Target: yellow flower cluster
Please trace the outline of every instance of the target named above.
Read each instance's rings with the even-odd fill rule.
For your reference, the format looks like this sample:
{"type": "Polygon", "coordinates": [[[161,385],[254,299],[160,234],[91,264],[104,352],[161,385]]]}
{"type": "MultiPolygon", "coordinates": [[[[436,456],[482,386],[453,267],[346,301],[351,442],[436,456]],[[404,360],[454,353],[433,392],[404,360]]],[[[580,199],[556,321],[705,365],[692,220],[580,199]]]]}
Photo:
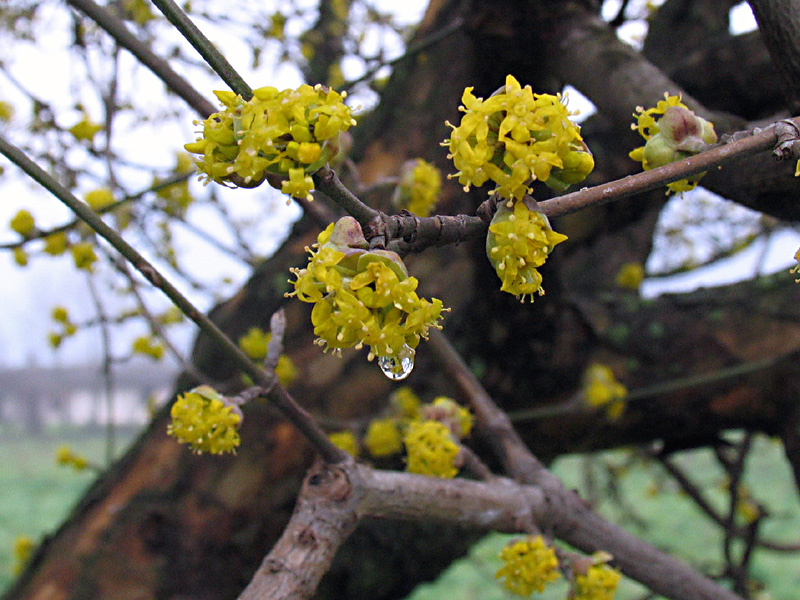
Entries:
{"type": "Polygon", "coordinates": [[[71,246],[70,250],[76,268],[92,272],[94,268],[94,264],[98,259],[94,247],[91,242],[79,242],[71,246]]]}
{"type": "Polygon", "coordinates": [[[407,456],[407,472],[444,478],[454,478],[458,472],[455,462],[459,452],[459,445],[454,442],[449,428],[441,422],[430,420],[411,422],[403,439],[406,448],[407,456]]]}
{"type": "Polygon", "coordinates": [[[358,441],[354,434],[350,431],[342,431],[329,434],[329,438],[332,443],[352,456],[356,458],[359,454],[359,450],[358,441]]]}
{"type": "Polygon", "coordinates": [[[36,228],[35,220],[31,213],[27,210],[21,208],[10,221],[10,228],[15,232],[24,237],[30,237],[35,232],[36,228]]]}
{"type": "Polygon", "coordinates": [[[254,90],[252,100],[246,101],[231,91],[216,91],[216,95],[225,107],[202,122],[203,130],[197,141],[184,145],[187,151],[202,155],[196,163],[208,181],[246,187],[255,187],[265,179],[267,172],[289,177],[281,184],[281,191],[294,197],[312,199],[310,192],[315,188],[310,175],[334,157],[339,152],[339,135],[356,123],[344,101],[345,96],[320,85],[313,87],[304,84],[295,89],[278,90],[273,87],[264,87],[254,90]]]}
{"type": "Polygon", "coordinates": [[[377,250],[367,251],[368,246],[360,226],[352,217],[344,217],[318,235],[317,251],[309,250],[311,257],[306,268],[291,270],[296,277],[292,294],[304,302],[314,303],[311,318],[320,345],[336,350],[367,345],[370,349],[369,358],[398,356],[408,348],[414,350],[432,327],[437,327],[443,309],[442,302],[435,298],[428,300],[417,296],[418,279],[409,276],[401,258],[394,252],[377,250]]]}
{"type": "MultiPolygon", "coordinates": [[[[637,107],[635,115],[636,121],[631,127],[639,132],[646,141],[645,145],[637,148],[629,153],[630,158],[642,163],[643,169],[647,170],[665,165],[699,153],[718,140],[712,123],[696,115],[683,104],[679,96],[670,96],[665,93],[665,99],[658,102],[656,107],[645,110],[643,107],[637,107]]],[[[667,185],[670,191],[678,193],[693,190],[705,173],[701,173],[688,178],[673,182],[667,185]]]]}
{"type": "Polygon", "coordinates": [[[182,443],[188,443],[196,453],[208,452],[215,454],[234,452],[240,441],[238,430],[242,421],[241,410],[209,386],[204,385],[195,388],[184,394],[179,395],[171,410],[171,422],[166,432],[182,443]]]}
{"type": "Polygon", "coordinates": [[[473,424],[474,419],[472,413],[466,408],[462,406],[449,397],[441,396],[434,398],[432,403],[421,406],[420,412],[422,420],[434,420],[440,422],[446,426],[454,437],[459,440],[466,437],[470,434],[473,424]]]}
{"type": "Polygon", "coordinates": [[[596,363],[589,366],[583,376],[583,391],[586,402],[590,407],[604,408],[610,419],[618,419],[625,409],[625,399],[628,393],[627,388],[617,381],[611,369],[606,365],[596,363]]]}
{"type": "Polygon", "coordinates": [[[49,344],[55,349],[60,346],[64,338],[74,335],[77,331],[77,325],[71,321],[67,309],[62,306],[57,306],[52,309],[51,314],[52,319],[58,324],[59,331],[50,332],[48,335],[49,344]]]}
{"type": "Polygon", "coordinates": [[[381,458],[400,453],[405,445],[407,457],[407,472],[450,478],[458,474],[459,441],[469,435],[474,420],[470,412],[450,398],[439,396],[430,403],[422,404],[417,395],[409,388],[403,387],[396,390],[390,397],[389,414],[384,417],[372,420],[362,441],[372,457],[381,458]]]}
{"type": "Polygon", "coordinates": [[[150,357],[155,361],[159,361],[164,355],[165,349],[163,344],[157,339],[151,336],[139,336],[134,341],[132,345],[133,352],[139,354],[150,357]]]}
{"type": "Polygon", "coordinates": [[[420,217],[426,217],[430,215],[438,199],[441,188],[441,175],[439,169],[427,161],[419,159],[405,162],[401,171],[400,179],[393,198],[393,204],[399,209],[405,209],[420,217]]]}
{"type": "Polygon", "coordinates": [[[86,458],[75,453],[72,450],[69,445],[61,445],[56,452],[56,461],[58,465],[65,466],[70,466],[78,471],[84,470],[88,467],[89,463],[86,458]]]}
{"type": "Polygon", "coordinates": [[[532,302],[534,293],[543,294],[542,277],[537,268],[543,265],[555,246],[568,238],[552,230],[548,220],[541,212],[529,208],[527,200],[514,202],[513,208],[509,208],[505,202],[500,203],[489,227],[486,242],[487,255],[502,282],[501,290],[519,297],[523,302],[525,297],[529,295],[532,302]]]}
{"type": "Polygon", "coordinates": [[[372,456],[377,458],[389,456],[401,452],[403,448],[403,438],[397,420],[393,418],[385,418],[372,420],[367,429],[364,439],[364,445],[372,456]]]}
{"type": "MultiPolygon", "coordinates": [[[[794,256],[794,260],[799,264],[795,265],[791,270],[790,268],[790,273],[792,273],[796,274],[800,273],[800,249],[798,249],[794,256]]],[[[800,278],[795,280],[796,283],[800,283],[800,278]]]]}
{"type": "Polygon", "coordinates": [[[591,566],[586,574],[577,574],[574,580],[571,598],[573,600],[613,600],[618,585],[621,578],[620,573],[604,564],[596,564],[591,566]]]}
{"type": "Polygon", "coordinates": [[[532,536],[507,546],[501,551],[500,558],[503,564],[496,574],[497,579],[503,578],[504,587],[513,593],[523,596],[528,596],[534,592],[542,592],[549,583],[559,578],[558,562],[554,549],[546,544],[542,536],[532,536]]]}
{"type": "Polygon", "coordinates": [[[571,184],[582,181],[594,168],[594,161],[580,135],[580,127],[568,119],[572,114],[561,101],[561,97],[547,94],[533,94],[529,85],[522,88],[514,76],[508,75],[504,87],[486,100],[473,96],[471,87],[466,88],[462,96],[463,106],[458,107],[465,113],[458,127],[446,123],[452,128],[451,137],[444,142],[458,171],[455,175],[467,191],[471,185],[480,186],[490,179],[497,184],[496,194],[507,199],[521,199],[529,190],[529,183],[535,179],[543,181],[555,189],[562,191],[571,184]]]}
{"type": "Polygon", "coordinates": [[[630,262],[622,265],[619,270],[615,278],[616,284],[621,288],[638,291],[645,277],[645,273],[643,265],[638,262],[630,262]]]}
{"type": "Polygon", "coordinates": [[[19,575],[23,570],[32,557],[36,546],[34,540],[28,536],[19,536],[15,538],[13,552],[14,562],[12,568],[12,574],[15,576],[19,575]]]}
{"type": "Polygon", "coordinates": [[[0,122],[10,122],[13,117],[14,113],[14,106],[10,103],[6,101],[0,101],[0,122]]]}
{"type": "Polygon", "coordinates": [[[92,142],[96,134],[103,129],[103,125],[93,122],[88,115],[84,113],[82,119],[67,130],[79,141],[85,141],[92,142]]]}
{"type": "Polygon", "coordinates": [[[101,187],[88,192],[84,197],[87,204],[94,210],[98,212],[114,203],[114,199],[112,191],[109,188],[101,187]]]}
{"type": "MultiPolygon", "coordinates": [[[[247,334],[239,338],[238,343],[239,347],[250,358],[255,361],[264,361],[268,353],[268,345],[271,339],[271,332],[265,332],[258,327],[254,327],[249,330],[247,334]]],[[[290,357],[282,354],[279,358],[275,371],[279,381],[284,387],[290,386],[297,376],[297,369],[294,363],[290,357]]]]}

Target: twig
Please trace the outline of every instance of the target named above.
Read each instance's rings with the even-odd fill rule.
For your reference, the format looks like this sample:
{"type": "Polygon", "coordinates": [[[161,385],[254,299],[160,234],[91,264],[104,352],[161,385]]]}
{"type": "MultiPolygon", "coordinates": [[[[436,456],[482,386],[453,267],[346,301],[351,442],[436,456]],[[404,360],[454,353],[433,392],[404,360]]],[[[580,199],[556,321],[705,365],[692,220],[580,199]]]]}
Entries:
{"type": "Polygon", "coordinates": [[[393,66],[407,59],[416,55],[445,38],[460,30],[464,25],[464,21],[460,16],[444,27],[407,46],[406,50],[399,56],[393,59],[379,64],[366,71],[364,74],[357,78],[344,83],[343,85],[339,87],[339,91],[349,91],[358,84],[370,79],[381,69],[386,66],[393,66]]]}
{"type": "MultiPolygon", "coordinates": [[[[194,173],[183,173],[174,175],[157,183],[139,191],[133,194],[128,195],[121,199],[101,209],[97,210],[98,214],[105,214],[110,213],[119,207],[140,199],[149,193],[158,191],[175,184],[185,181],[194,175],[194,173]]],[[[18,241],[0,244],[0,249],[12,249],[20,247],[33,240],[46,238],[51,235],[58,233],[65,232],[75,228],[82,221],[76,218],[59,226],[44,230],[37,230],[32,234],[18,241]]]]}
{"type": "Polygon", "coordinates": [[[166,61],[154,54],[147,46],[130,32],[123,21],[91,0],[65,0],[71,5],[84,13],[99,25],[104,30],[121,46],[133,54],[137,60],[150,69],[173,92],[183,99],[203,117],[207,117],[216,110],[213,104],[200,95],[190,84],[173,70],[166,61]]]}
{"type": "Polygon", "coordinates": [[[252,90],[242,77],[212,43],[196,26],[180,7],[171,0],[152,0],[154,4],[199,53],[208,64],[233,91],[249,101],[253,95],[252,90]]]}
{"type": "MultiPolygon", "coordinates": [[[[751,135],[738,135],[727,142],[688,158],[660,167],[628,176],[618,180],[539,202],[538,207],[547,217],[555,217],[571,213],[592,206],[599,205],[656,189],[667,184],[722,165],[727,162],[772,149],[784,158],[783,152],[775,146],[790,144],[800,129],[800,117],[791,120],[780,121],[751,135]]],[[[368,207],[344,187],[330,170],[321,170],[315,178],[318,188],[358,220],[365,232],[367,239],[374,235],[380,237],[379,243],[389,243],[389,248],[403,255],[412,252],[419,252],[430,246],[444,246],[484,236],[488,226],[485,217],[462,215],[419,218],[409,213],[389,216],[368,207]]]]}
{"type": "Polygon", "coordinates": [[[551,532],[566,542],[587,553],[603,550],[613,554],[615,564],[628,576],[642,583],[663,596],[677,600],[732,600],[740,598],[681,562],[653,547],[594,513],[575,493],[571,492],[528,451],[504,414],[465,365],[457,352],[440,331],[432,331],[429,344],[446,375],[450,377],[472,406],[481,427],[489,426],[492,435],[489,441],[498,452],[502,462],[511,469],[515,480],[525,483],[533,483],[543,491],[548,511],[537,523],[545,532],[551,532]]]}
{"type": "Polygon", "coordinates": [[[76,198],[63,186],[31,160],[15,146],[0,135],[0,152],[60,200],[127,259],[149,282],[159,289],[190,319],[208,335],[253,381],[262,386],[270,399],[290,422],[297,427],[328,462],[336,463],[345,459],[347,454],[331,443],[326,435],[305,410],[301,408],[279,383],[274,373],[268,373],[253,363],[245,353],[213,322],[190,302],[187,298],[135,249],[110,227],[87,205],[76,198]]]}

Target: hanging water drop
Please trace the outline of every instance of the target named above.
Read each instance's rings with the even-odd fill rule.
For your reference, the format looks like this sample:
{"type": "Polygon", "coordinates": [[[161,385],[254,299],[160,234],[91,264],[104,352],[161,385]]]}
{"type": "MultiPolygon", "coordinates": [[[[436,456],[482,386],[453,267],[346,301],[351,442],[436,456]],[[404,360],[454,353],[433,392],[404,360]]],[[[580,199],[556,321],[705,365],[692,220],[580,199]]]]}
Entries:
{"type": "Polygon", "coordinates": [[[397,381],[405,379],[410,374],[414,367],[414,362],[415,350],[406,345],[404,345],[400,352],[394,356],[384,356],[378,358],[378,364],[385,376],[392,380],[397,381]]]}

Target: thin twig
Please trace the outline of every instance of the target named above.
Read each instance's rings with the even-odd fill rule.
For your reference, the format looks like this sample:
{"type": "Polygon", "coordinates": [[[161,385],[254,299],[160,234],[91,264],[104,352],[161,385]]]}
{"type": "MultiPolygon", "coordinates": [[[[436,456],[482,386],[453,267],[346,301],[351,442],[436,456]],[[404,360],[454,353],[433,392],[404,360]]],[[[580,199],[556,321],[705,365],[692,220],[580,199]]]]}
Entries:
{"type": "Polygon", "coordinates": [[[443,370],[469,401],[481,426],[488,427],[492,435],[489,441],[498,452],[501,460],[520,483],[533,483],[543,491],[548,511],[536,522],[546,534],[550,532],[570,544],[587,553],[603,550],[613,554],[615,565],[627,575],[666,597],[678,600],[732,600],[740,598],[683,563],[660,551],[597,515],[576,494],[565,489],[562,483],[533,456],[512,428],[508,419],[465,365],[458,353],[440,331],[434,329],[430,336],[429,344],[443,370]]]}
{"type": "Polygon", "coordinates": [[[198,52],[207,63],[233,91],[246,100],[250,100],[253,95],[252,90],[241,76],[213,44],[197,27],[180,7],[171,0],[152,0],[153,3],[198,52]]]}
{"type": "Polygon", "coordinates": [[[214,105],[199,94],[194,87],[174,71],[167,62],[153,53],[147,46],[130,32],[124,22],[109,11],[90,0],[66,0],[69,4],[83,12],[109,34],[121,46],[133,54],[137,60],[150,69],[173,92],[183,99],[190,106],[202,116],[207,117],[215,111],[214,105]]]}
{"type": "Polygon", "coordinates": [[[379,64],[371,68],[358,78],[346,82],[341,86],[339,86],[339,91],[349,91],[357,85],[372,78],[381,69],[387,66],[393,66],[409,58],[414,56],[427,49],[441,40],[460,30],[464,25],[464,21],[460,16],[446,26],[419,40],[413,43],[408,45],[403,54],[391,60],[379,64]]]}
{"type": "Polygon", "coordinates": [[[147,260],[108,225],[87,205],[79,200],[68,190],[31,160],[18,148],[0,136],[0,152],[60,200],[127,259],[149,282],[159,289],[190,319],[208,335],[240,368],[267,391],[270,399],[291,423],[297,427],[328,462],[336,463],[345,459],[347,454],[331,443],[327,436],[306,411],[302,409],[278,382],[274,372],[268,373],[252,362],[249,358],[225,333],[191,302],[147,260]]]}

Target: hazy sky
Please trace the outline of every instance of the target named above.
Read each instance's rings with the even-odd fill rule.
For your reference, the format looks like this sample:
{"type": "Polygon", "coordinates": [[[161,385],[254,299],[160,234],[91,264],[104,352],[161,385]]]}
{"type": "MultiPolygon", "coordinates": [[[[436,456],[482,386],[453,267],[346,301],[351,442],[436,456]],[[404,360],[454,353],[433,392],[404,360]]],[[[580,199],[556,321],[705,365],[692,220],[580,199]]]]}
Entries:
{"type": "MultiPolygon", "coordinates": [[[[94,309],[84,273],[75,271],[68,256],[56,258],[33,258],[26,269],[15,266],[9,252],[0,252],[0,365],[11,366],[33,361],[42,364],[82,363],[99,359],[99,338],[96,332],[85,333],[66,341],[62,349],[54,353],[47,344],[47,334],[51,329],[50,310],[57,304],[66,305],[75,320],[92,318],[94,309]]],[[[36,46],[29,45],[15,57],[10,71],[26,82],[34,93],[53,102],[65,99],[65,114],[69,115],[75,69],[60,48],[71,39],[70,24],[54,16],[47,33],[36,46]],[[48,76],[26,77],[32,72],[48,76]]],[[[6,170],[0,189],[0,224],[7,223],[20,207],[30,209],[42,227],[60,224],[68,217],[68,211],[56,200],[40,190],[4,159],[0,159],[6,170]]],[[[724,263],[706,271],[683,275],[668,282],[656,281],[647,282],[643,291],[650,294],[727,282],[751,275],[761,253],[755,248],[737,257],[735,262],[724,263]]],[[[180,126],[160,127],[156,130],[144,128],[125,138],[125,144],[139,145],[154,164],[171,165],[176,151],[193,138],[191,122],[180,126]],[[156,147],[151,143],[155,135],[159,142],[156,147]]],[[[210,250],[193,237],[178,237],[178,244],[191,249],[191,258],[198,275],[213,281],[227,275],[233,280],[228,291],[233,291],[247,277],[248,269],[210,250]]],[[[287,68],[253,73],[247,68],[249,60],[245,49],[232,44],[226,50],[229,58],[248,80],[259,85],[269,84],[283,87],[298,84],[298,74],[287,68]]],[[[276,244],[278,232],[285,230],[297,213],[294,207],[286,208],[281,194],[273,193],[269,202],[271,215],[264,226],[267,246],[276,244]]],[[[768,271],[787,267],[798,244],[797,236],[782,234],[773,240],[764,268],[768,271]]],[[[233,205],[243,216],[258,215],[269,192],[236,190],[233,205]]],[[[425,0],[403,2],[406,20],[415,21],[426,4],[425,0]]],[[[744,2],[744,8],[737,9],[736,29],[745,30],[753,28],[752,15],[744,2]]],[[[194,334],[191,326],[184,326],[176,339],[182,345],[187,346],[194,334]]],[[[214,227],[213,216],[196,213],[194,222],[201,227],[214,227]]],[[[0,225],[0,242],[15,240],[17,235],[0,225]]],[[[124,306],[125,300],[115,300],[106,293],[109,311],[113,312],[114,305],[124,306]]],[[[11,86],[2,86],[1,99],[14,100],[11,86]]],[[[132,336],[144,333],[145,327],[128,329],[126,346],[132,336]]],[[[574,93],[569,107],[585,107],[574,93]]],[[[632,37],[642,34],[635,24],[626,34],[632,37]]],[[[12,139],[24,133],[12,129],[9,134],[12,139]]],[[[387,0],[385,6],[397,6],[387,0]]],[[[69,118],[77,119],[74,110],[69,118]]],[[[151,80],[154,89],[160,85],[151,80]]],[[[154,299],[163,307],[164,301],[154,299]]]]}

